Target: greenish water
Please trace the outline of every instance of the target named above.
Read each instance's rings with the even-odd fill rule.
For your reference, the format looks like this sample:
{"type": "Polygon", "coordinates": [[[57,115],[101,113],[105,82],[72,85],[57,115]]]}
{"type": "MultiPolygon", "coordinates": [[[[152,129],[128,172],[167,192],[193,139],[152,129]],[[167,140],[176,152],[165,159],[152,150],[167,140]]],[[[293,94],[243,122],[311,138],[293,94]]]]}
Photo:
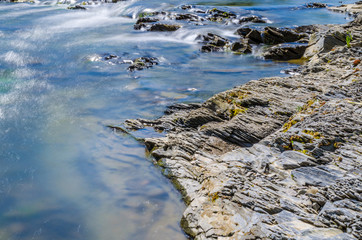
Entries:
{"type": "MultiPolygon", "coordinates": [[[[202,26],[187,26],[173,33],[140,32],[133,30],[134,16],[145,10],[162,10],[181,11],[177,7],[182,4],[198,4],[198,8],[205,9],[215,6],[245,15],[255,14],[267,17],[273,26],[289,26],[319,23],[342,23],[347,21],[346,16],[330,12],[325,9],[299,9],[306,1],[178,1],[170,0],[144,1],[140,0],[90,6],[88,11],[70,11],[67,4],[58,4],[54,1],[37,1],[33,4],[18,4],[0,3],[0,239],[85,239],[89,240],[140,239],[187,239],[178,224],[185,207],[180,195],[169,182],[145,155],[144,147],[131,138],[113,132],[104,126],[111,124],[117,124],[129,118],[154,118],[161,116],[167,105],[179,102],[201,102],[217,92],[266,76],[282,75],[279,71],[294,65],[265,61],[254,55],[234,55],[230,53],[200,54],[200,45],[194,40],[199,33],[213,32],[234,38],[233,33],[238,26],[214,24],[202,26]],[[105,53],[115,54],[125,59],[132,59],[142,56],[158,57],[160,64],[147,70],[132,73],[128,72],[126,64],[114,64],[96,60],[105,53]]],[[[338,1],[323,1],[337,5],[338,1]]]]}

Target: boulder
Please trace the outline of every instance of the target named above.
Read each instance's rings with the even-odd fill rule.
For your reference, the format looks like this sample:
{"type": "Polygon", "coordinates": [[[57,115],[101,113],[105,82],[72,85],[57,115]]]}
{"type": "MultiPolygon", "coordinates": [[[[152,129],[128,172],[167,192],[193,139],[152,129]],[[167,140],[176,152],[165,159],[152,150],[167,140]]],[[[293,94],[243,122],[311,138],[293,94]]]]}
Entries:
{"type": "Polygon", "coordinates": [[[247,41],[242,41],[244,42],[234,42],[231,46],[231,50],[235,52],[249,54],[247,53],[252,53],[252,48],[248,43],[247,41]]]}
{"type": "Polygon", "coordinates": [[[267,27],[264,29],[263,36],[263,41],[265,44],[272,45],[289,42],[294,42],[298,40],[303,37],[299,34],[291,30],[287,29],[280,29],[272,27],[267,27]]]}
{"type": "Polygon", "coordinates": [[[302,57],[307,47],[306,45],[288,45],[286,46],[282,45],[278,45],[270,48],[263,55],[265,59],[280,60],[285,61],[293,59],[298,59],[302,57]]]}

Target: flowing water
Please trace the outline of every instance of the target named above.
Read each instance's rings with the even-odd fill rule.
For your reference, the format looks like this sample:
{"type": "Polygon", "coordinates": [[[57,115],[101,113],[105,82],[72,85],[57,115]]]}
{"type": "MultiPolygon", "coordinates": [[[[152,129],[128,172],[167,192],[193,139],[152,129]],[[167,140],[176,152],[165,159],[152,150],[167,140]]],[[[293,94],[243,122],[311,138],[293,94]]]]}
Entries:
{"type": "MultiPolygon", "coordinates": [[[[266,61],[255,55],[234,55],[230,53],[200,53],[200,46],[195,39],[198,34],[212,31],[232,38],[238,26],[215,24],[200,26],[187,26],[173,33],[142,32],[133,30],[136,16],[143,11],[167,10],[174,11],[182,4],[193,4],[202,9],[209,9],[214,6],[246,15],[251,13],[266,17],[272,26],[290,26],[320,23],[343,23],[348,20],[345,15],[330,12],[325,9],[310,9],[300,8],[306,1],[278,0],[257,0],[235,1],[200,0],[181,1],[169,0],[139,0],[89,6],[88,11],[72,11],[67,9],[68,4],[58,4],[54,1],[37,1],[33,3],[0,3],[0,239],[85,239],[89,240],[142,239],[187,239],[179,226],[179,221],[185,208],[180,195],[169,182],[145,155],[144,147],[130,137],[118,134],[105,127],[108,124],[118,124],[128,118],[155,118],[161,115],[167,105],[178,102],[201,102],[215,93],[260,77],[279,75],[281,70],[293,66],[289,64],[266,61]],[[136,72],[127,72],[127,64],[116,64],[100,60],[105,53],[118,55],[125,59],[132,59],[142,56],[158,57],[160,64],[152,68],[136,72]]],[[[321,1],[337,5],[339,1],[321,1]]]]}

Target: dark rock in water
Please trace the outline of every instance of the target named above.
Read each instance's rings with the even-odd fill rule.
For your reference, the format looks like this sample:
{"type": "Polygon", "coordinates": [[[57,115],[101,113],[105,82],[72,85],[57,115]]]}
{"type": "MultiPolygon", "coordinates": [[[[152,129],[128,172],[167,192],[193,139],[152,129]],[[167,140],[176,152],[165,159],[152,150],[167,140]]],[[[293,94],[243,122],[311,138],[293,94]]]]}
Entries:
{"type": "Polygon", "coordinates": [[[141,17],[143,18],[139,18],[136,23],[136,24],[147,23],[153,23],[159,21],[159,19],[155,18],[145,17],[141,17]]]}
{"type": "Polygon", "coordinates": [[[235,52],[243,53],[247,54],[252,53],[252,48],[248,43],[247,41],[242,41],[244,42],[234,42],[231,46],[231,50],[235,52]]]}
{"type": "Polygon", "coordinates": [[[262,36],[260,31],[246,27],[244,28],[240,28],[234,33],[237,34],[244,38],[248,38],[250,40],[249,43],[252,44],[259,44],[263,42],[262,36]]]}
{"type": "Polygon", "coordinates": [[[214,52],[223,51],[225,46],[229,43],[229,40],[218,35],[211,33],[206,34],[208,35],[200,35],[196,38],[200,40],[205,44],[201,49],[202,52],[214,52]]]}
{"type": "Polygon", "coordinates": [[[250,31],[245,37],[245,38],[250,39],[251,42],[249,43],[254,44],[258,44],[263,43],[262,35],[261,35],[260,31],[254,29],[250,31]]]}
{"type": "Polygon", "coordinates": [[[276,28],[272,27],[266,27],[263,33],[263,42],[266,44],[273,45],[281,43],[285,43],[283,34],[278,31],[277,30],[276,28]]]}
{"type": "Polygon", "coordinates": [[[306,45],[293,45],[283,46],[284,45],[277,46],[279,45],[269,48],[265,54],[263,55],[265,59],[280,60],[285,61],[293,59],[298,59],[302,57],[307,47],[306,45]]]}
{"type": "Polygon", "coordinates": [[[264,29],[263,36],[263,41],[265,44],[272,45],[289,42],[294,42],[298,40],[302,37],[301,35],[291,30],[274,28],[275,27],[267,27],[264,29]]]}
{"type": "Polygon", "coordinates": [[[231,12],[223,11],[216,8],[214,8],[212,9],[207,11],[207,14],[211,15],[207,17],[208,20],[216,22],[221,22],[227,20],[228,20],[236,18],[236,14],[235,14],[231,12]]]}
{"type": "Polygon", "coordinates": [[[307,3],[306,6],[308,8],[326,8],[327,6],[327,5],[323,3],[319,3],[315,2],[313,3],[307,3]]]}
{"type": "Polygon", "coordinates": [[[104,56],[104,60],[109,60],[113,59],[118,58],[118,56],[111,54],[105,54],[104,56]]]}
{"type": "Polygon", "coordinates": [[[192,7],[192,5],[183,5],[182,4],[181,9],[186,10],[193,8],[192,7]]]}
{"type": "Polygon", "coordinates": [[[266,23],[266,21],[261,18],[257,16],[253,15],[254,16],[249,16],[240,18],[239,23],[251,22],[256,23],[266,23]]]}
{"type": "Polygon", "coordinates": [[[179,13],[176,14],[172,17],[176,20],[193,21],[193,22],[204,21],[204,19],[195,14],[177,14],[179,13]]]}
{"type": "Polygon", "coordinates": [[[160,24],[155,24],[151,25],[151,26],[148,31],[163,31],[161,32],[170,31],[174,31],[178,30],[181,26],[179,25],[163,24],[162,24],[158,23],[160,24]]]}
{"type": "Polygon", "coordinates": [[[151,25],[150,23],[154,23],[159,21],[159,19],[157,18],[146,17],[142,17],[140,18],[139,18],[134,26],[134,29],[137,30],[141,30],[142,28],[147,29],[148,29],[152,26],[151,25]]]}
{"type": "Polygon", "coordinates": [[[211,45],[205,45],[201,47],[201,52],[221,52],[225,50],[221,47],[219,47],[211,45]]]}
{"type": "Polygon", "coordinates": [[[248,33],[252,31],[252,29],[247,27],[242,27],[244,28],[240,28],[236,30],[235,34],[239,35],[243,37],[245,37],[248,33]]]}
{"type": "Polygon", "coordinates": [[[86,10],[86,8],[79,5],[75,5],[77,6],[72,6],[67,8],[67,9],[72,10],[86,10]]]}
{"type": "Polygon", "coordinates": [[[133,62],[128,68],[129,71],[142,70],[146,68],[149,68],[153,66],[158,64],[158,60],[157,58],[149,57],[142,57],[135,59],[133,62]]]}

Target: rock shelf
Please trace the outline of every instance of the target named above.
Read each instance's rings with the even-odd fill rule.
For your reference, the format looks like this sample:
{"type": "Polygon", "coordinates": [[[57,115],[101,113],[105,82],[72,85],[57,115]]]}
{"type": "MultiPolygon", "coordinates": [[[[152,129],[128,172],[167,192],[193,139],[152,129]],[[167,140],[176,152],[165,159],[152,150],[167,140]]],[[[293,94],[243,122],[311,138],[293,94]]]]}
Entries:
{"type": "MultiPolygon", "coordinates": [[[[350,24],[309,27],[314,30],[303,56],[310,61],[295,71],[293,75],[285,78],[277,77],[259,79],[215,95],[202,104],[178,104],[169,108],[161,118],[154,120],[126,120],[123,131],[132,134],[133,130],[149,127],[166,132],[166,137],[141,139],[153,159],[181,192],[188,206],[182,217],[181,226],[188,235],[196,239],[362,239],[361,205],[362,194],[362,85],[361,70],[362,15],[358,15],[350,24]]],[[[213,41],[223,39],[211,35],[213,41]]]]}

